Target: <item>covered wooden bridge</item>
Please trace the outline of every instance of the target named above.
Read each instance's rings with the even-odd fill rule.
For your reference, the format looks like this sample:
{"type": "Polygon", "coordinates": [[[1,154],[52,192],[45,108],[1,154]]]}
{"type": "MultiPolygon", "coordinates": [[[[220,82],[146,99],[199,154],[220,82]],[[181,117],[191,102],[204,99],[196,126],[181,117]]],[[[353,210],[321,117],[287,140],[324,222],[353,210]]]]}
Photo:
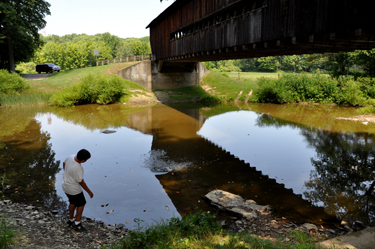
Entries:
{"type": "Polygon", "coordinates": [[[177,0],[149,24],[151,45],[154,60],[165,62],[183,62],[187,65],[191,62],[198,62],[216,60],[236,59],[269,56],[347,51],[361,49],[371,49],[375,47],[375,37],[374,14],[369,2],[357,0],[177,0]]]}

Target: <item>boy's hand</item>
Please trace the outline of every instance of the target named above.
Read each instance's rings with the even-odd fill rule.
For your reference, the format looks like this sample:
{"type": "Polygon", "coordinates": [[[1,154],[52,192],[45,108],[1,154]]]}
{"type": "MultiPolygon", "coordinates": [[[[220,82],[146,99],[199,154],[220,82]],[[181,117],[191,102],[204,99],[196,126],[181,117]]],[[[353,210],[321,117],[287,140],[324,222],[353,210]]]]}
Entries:
{"type": "Polygon", "coordinates": [[[94,194],[90,191],[89,194],[90,198],[93,198],[94,194]]]}

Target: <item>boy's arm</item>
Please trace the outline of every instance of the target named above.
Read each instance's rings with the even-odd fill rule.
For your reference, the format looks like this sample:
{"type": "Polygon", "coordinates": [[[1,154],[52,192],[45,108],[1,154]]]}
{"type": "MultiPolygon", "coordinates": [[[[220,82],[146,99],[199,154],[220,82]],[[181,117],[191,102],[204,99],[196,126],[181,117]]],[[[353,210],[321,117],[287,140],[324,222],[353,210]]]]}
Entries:
{"type": "Polygon", "coordinates": [[[79,181],[79,183],[84,190],[90,195],[90,198],[93,198],[93,194],[84,181],[83,179],[80,183],[79,181]]]}

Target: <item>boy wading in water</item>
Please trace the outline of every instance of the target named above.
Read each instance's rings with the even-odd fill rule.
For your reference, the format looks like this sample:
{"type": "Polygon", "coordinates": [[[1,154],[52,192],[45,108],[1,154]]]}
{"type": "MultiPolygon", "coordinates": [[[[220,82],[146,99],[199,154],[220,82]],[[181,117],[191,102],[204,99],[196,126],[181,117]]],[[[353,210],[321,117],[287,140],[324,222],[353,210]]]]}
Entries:
{"type": "Polygon", "coordinates": [[[90,198],[93,198],[93,194],[86,184],[83,178],[84,170],[81,164],[87,161],[91,156],[88,150],[82,149],[76,155],[72,155],[66,158],[63,164],[64,173],[63,178],[63,185],[62,183],[63,190],[66,194],[69,200],[69,220],[67,224],[68,226],[72,226],[75,230],[79,231],[83,231],[87,230],[81,225],[81,219],[84,208],[86,201],[83,193],[82,188],[89,194],[90,198]],[[74,217],[74,212],[77,208],[75,220],[74,217]]]}

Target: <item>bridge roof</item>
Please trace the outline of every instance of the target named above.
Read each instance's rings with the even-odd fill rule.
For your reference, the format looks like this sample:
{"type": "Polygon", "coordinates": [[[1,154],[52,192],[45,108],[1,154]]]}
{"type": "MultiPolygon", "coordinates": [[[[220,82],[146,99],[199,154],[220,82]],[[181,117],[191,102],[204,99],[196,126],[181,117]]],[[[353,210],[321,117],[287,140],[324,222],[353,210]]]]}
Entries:
{"type": "Polygon", "coordinates": [[[182,6],[191,1],[192,0],[174,0],[176,1],[172,4],[165,10],[160,14],[153,20],[151,22],[146,28],[146,29],[151,27],[157,24],[163,20],[172,13],[174,12],[182,6]]]}

